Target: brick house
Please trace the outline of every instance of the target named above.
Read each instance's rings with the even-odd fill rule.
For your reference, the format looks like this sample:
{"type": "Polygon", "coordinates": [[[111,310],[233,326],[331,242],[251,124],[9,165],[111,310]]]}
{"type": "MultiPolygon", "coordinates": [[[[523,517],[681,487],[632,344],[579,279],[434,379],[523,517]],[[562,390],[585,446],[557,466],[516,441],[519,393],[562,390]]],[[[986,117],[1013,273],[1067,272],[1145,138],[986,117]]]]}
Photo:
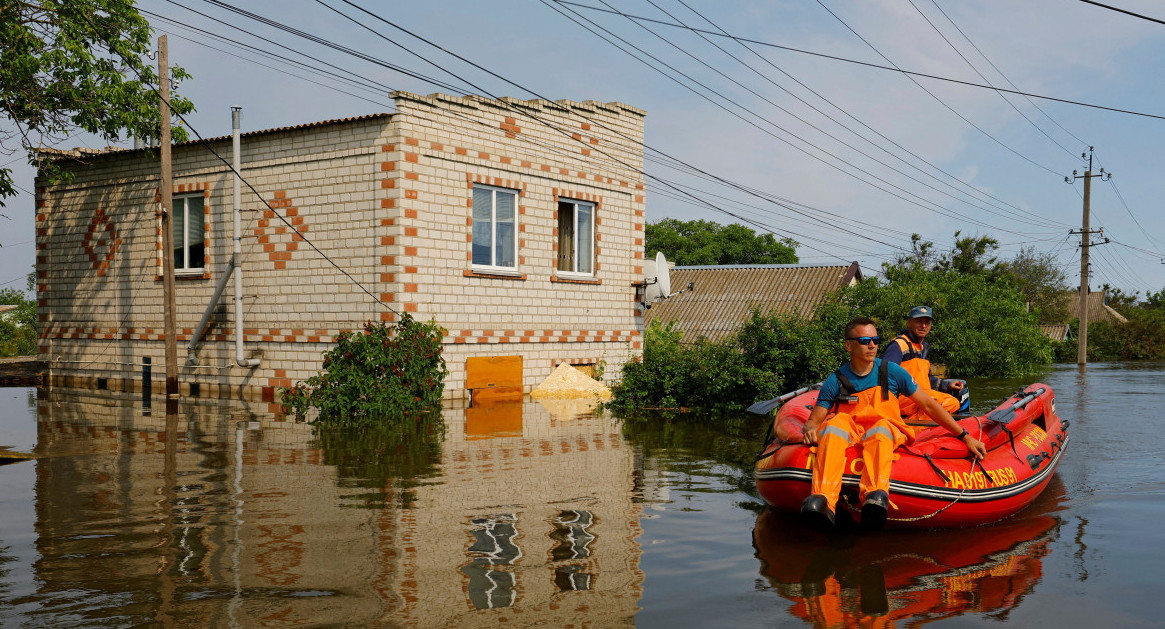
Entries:
{"type": "MultiPolygon", "coordinates": [[[[371,320],[394,321],[401,312],[445,327],[446,397],[466,397],[469,389],[513,386],[529,392],[558,364],[606,365],[609,374],[641,351],[642,322],[634,286],[643,277],[643,111],[620,103],[522,100],[395,93],[395,112],[241,134],[243,322],[244,360],[236,360],[233,297],[230,289],[214,300],[217,285],[227,279],[233,243],[231,136],[175,145],[172,158],[178,339],[182,395],[274,397],[275,390],[315,374],[337,335],[371,320]],[[195,335],[203,313],[210,313],[205,334],[195,335]]],[[[157,149],[44,152],[41,157],[65,161],[75,177],[63,185],[37,180],[36,239],[41,358],[56,385],[132,390],[139,385],[142,358],[151,357],[155,375],[164,370],[162,252],[157,149]]]]}

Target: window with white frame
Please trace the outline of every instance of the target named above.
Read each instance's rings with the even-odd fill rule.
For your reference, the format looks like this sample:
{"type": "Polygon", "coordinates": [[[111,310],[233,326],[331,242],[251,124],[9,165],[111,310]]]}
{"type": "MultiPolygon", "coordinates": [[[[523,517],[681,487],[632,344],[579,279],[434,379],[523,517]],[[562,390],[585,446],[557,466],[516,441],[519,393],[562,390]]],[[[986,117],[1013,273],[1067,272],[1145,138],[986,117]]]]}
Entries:
{"type": "Polygon", "coordinates": [[[474,185],[473,192],[472,238],[472,266],[488,270],[516,271],[517,267],[517,191],[479,185],[474,185]]]}
{"type": "Polygon", "coordinates": [[[203,270],[205,261],[205,229],[204,196],[201,192],[196,195],[178,196],[173,197],[173,214],[172,219],[175,272],[191,272],[203,270]]]}
{"type": "Polygon", "coordinates": [[[560,200],[558,206],[558,252],[557,271],[567,273],[594,275],[594,230],[595,204],[570,200],[560,200]]]}

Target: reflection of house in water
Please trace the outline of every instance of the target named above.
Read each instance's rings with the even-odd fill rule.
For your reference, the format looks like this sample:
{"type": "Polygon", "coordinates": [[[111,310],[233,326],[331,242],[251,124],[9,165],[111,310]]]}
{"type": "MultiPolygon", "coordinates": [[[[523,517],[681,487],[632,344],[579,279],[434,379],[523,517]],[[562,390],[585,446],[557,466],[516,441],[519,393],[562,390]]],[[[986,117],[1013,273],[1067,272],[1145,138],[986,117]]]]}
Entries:
{"type": "Polygon", "coordinates": [[[45,621],[117,622],[255,626],[378,625],[402,626],[493,625],[500,623],[560,625],[586,618],[597,625],[632,624],[644,581],[639,566],[639,512],[632,502],[633,454],[611,418],[556,419],[535,403],[502,406],[484,416],[459,408],[444,411],[448,434],[442,444],[424,455],[440,466],[421,478],[379,477],[367,472],[387,458],[408,458],[401,443],[373,444],[355,456],[353,443],[326,440],[311,427],[215,406],[186,407],[177,419],[176,440],[167,444],[165,415],[142,417],[129,400],[102,392],[40,394],[36,502],[36,592],[28,598],[43,608],[45,621]]]}
{"type": "Polygon", "coordinates": [[[401,512],[400,532],[409,543],[401,560],[406,586],[401,592],[407,604],[392,620],[408,626],[440,625],[444,622],[488,626],[509,622],[561,626],[586,620],[598,626],[632,623],[642,591],[643,575],[639,568],[640,505],[633,502],[634,453],[624,440],[614,420],[603,416],[555,417],[537,403],[508,403],[446,412],[447,438],[443,445],[442,475],[415,489],[415,509],[401,512]]]}

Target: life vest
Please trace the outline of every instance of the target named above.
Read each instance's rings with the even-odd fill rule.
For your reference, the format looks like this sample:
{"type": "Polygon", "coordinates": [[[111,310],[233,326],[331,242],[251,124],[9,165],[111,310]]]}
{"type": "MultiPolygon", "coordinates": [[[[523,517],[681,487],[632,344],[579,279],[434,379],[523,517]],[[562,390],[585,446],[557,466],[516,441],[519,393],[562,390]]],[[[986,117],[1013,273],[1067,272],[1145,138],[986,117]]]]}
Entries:
{"type": "Polygon", "coordinates": [[[924,343],[915,343],[904,333],[895,338],[893,342],[897,342],[902,352],[902,358],[900,366],[910,374],[920,389],[927,391],[932,390],[930,375],[929,346],[924,343]]]}
{"type": "Polygon", "coordinates": [[[901,415],[898,396],[891,391],[888,385],[888,361],[880,360],[878,370],[877,385],[862,391],[856,391],[856,386],[838,369],[835,373],[839,386],[838,398],[834,400],[830,410],[836,413],[845,413],[857,419],[868,419],[875,420],[880,417],[889,421],[912,441],[915,434],[914,429],[905,422],[901,415]]]}

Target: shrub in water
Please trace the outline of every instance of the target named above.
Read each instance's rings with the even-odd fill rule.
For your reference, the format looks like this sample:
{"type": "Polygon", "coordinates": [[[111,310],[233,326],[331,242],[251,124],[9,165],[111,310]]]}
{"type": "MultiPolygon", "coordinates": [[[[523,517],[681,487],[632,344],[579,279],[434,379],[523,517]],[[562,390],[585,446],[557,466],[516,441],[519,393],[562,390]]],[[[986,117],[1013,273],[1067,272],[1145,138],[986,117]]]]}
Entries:
{"type": "Polygon", "coordinates": [[[321,419],[345,422],[367,422],[377,420],[395,420],[416,415],[440,406],[447,368],[440,349],[444,331],[434,322],[420,323],[406,313],[396,325],[366,322],[363,333],[344,332],[339,335],[336,347],[323,353],[323,371],[292,387],[281,390],[282,403],[288,414],[302,419],[311,407],[318,408],[321,419]]]}

